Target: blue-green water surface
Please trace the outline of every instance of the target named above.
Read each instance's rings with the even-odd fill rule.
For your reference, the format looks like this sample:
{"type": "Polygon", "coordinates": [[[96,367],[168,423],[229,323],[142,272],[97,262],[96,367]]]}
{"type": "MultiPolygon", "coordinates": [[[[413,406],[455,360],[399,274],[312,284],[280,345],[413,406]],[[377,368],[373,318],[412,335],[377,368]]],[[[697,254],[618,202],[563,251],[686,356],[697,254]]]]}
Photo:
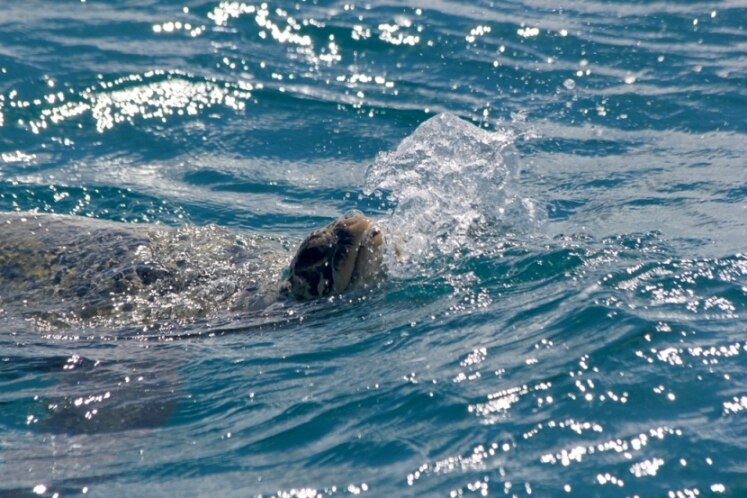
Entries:
{"type": "Polygon", "coordinates": [[[743,1],[589,1],[579,2],[455,0],[409,1],[82,1],[4,0],[0,14],[0,211],[59,213],[117,221],[171,226],[216,224],[239,232],[259,232],[293,241],[353,208],[377,219],[387,232],[387,278],[376,287],[311,303],[281,302],[260,313],[215,313],[197,320],[39,327],[0,287],[0,497],[33,496],[155,497],[478,496],[668,497],[747,496],[747,10],[743,1]]]}

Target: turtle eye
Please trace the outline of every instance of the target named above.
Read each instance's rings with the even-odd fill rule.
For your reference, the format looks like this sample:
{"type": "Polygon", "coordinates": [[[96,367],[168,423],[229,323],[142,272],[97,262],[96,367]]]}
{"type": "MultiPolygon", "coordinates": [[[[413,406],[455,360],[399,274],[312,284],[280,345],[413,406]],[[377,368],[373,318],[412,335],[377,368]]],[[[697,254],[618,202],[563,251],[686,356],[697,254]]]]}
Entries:
{"type": "Polygon", "coordinates": [[[355,237],[350,228],[350,227],[344,225],[344,224],[340,224],[335,227],[334,233],[336,237],[336,242],[339,249],[347,249],[351,246],[353,241],[355,237]]]}
{"type": "Polygon", "coordinates": [[[315,266],[322,262],[326,256],[326,251],[317,246],[313,246],[304,249],[297,256],[296,266],[301,268],[315,266]]]}

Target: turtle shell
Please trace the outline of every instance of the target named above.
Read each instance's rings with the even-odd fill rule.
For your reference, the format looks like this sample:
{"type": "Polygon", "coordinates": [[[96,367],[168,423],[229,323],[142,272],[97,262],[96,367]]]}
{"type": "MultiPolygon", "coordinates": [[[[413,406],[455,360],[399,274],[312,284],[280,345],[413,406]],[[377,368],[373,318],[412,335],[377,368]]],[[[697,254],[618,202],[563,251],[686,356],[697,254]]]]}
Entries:
{"type": "Polygon", "coordinates": [[[176,228],[153,225],[120,223],[75,216],[6,213],[0,215],[0,304],[7,313],[19,313],[55,326],[77,323],[137,324],[157,321],[200,317],[227,310],[256,309],[276,299],[282,270],[287,266],[290,256],[283,241],[265,236],[232,232],[214,225],[202,226],[188,225],[176,228]]]}

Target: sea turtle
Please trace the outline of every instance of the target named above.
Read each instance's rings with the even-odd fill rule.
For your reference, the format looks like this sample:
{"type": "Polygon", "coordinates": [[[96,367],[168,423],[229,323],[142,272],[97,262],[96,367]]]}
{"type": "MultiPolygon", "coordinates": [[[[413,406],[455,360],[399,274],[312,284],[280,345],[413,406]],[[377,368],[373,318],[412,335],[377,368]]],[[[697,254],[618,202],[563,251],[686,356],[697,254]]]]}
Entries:
{"type": "Polygon", "coordinates": [[[305,299],[337,294],[368,281],[380,271],[383,236],[379,227],[359,212],[351,212],[309,235],[301,244],[291,262],[288,248],[279,239],[265,235],[235,232],[212,225],[171,228],[155,225],[118,223],[76,216],[20,213],[0,213],[0,308],[53,325],[84,323],[134,324],[205,316],[223,310],[259,310],[286,296],[305,299]]]}

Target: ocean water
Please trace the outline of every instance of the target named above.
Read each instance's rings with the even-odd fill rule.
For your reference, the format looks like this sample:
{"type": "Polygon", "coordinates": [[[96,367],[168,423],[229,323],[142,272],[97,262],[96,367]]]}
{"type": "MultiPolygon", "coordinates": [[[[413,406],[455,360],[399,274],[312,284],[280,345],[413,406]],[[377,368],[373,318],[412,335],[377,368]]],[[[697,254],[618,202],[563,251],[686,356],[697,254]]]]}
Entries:
{"type": "Polygon", "coordinates": [[[213,224],[240,233],[260,233],[296,244],[306,233],[355,208],[376,219],[387,231],[387,278],[374,287],[319,301],[274,303],[260,313],[216,312],[195,320],[40,327],[0,287],[0,496],[284,497],[349,496],[747,497],[747,10],[743,1],[584,1],[566,5],[545,1],[284,1],[250,2],[133,0],[129,2],[4,0],[0,14],[0,211],[51,212],[112,221],[180,227],[213,224]]]}

